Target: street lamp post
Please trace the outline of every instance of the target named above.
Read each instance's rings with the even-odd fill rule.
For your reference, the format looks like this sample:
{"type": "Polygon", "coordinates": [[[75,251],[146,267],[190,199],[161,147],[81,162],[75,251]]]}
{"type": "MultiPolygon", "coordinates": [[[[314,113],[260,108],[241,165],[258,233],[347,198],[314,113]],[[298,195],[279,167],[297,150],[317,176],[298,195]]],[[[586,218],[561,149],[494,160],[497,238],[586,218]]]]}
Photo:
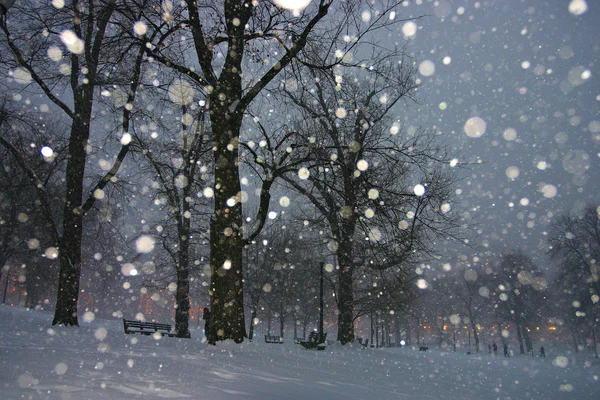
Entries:
{"type": "Polygon", "coordinates": [[[319,311],[320,311],[319,318],[319,342],[322,343],[324,342],[324,285],[324,263],[322,260],[320,263],[320,288],[319,311]]]}

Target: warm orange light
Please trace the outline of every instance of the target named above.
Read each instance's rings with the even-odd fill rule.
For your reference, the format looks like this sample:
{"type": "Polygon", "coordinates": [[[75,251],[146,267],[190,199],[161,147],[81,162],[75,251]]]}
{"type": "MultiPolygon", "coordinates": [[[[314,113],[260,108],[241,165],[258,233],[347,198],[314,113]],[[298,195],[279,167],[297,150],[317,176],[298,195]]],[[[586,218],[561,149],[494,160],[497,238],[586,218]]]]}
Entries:
{"type": "Polygon", "coordinates": [[[554,326],[549,326],[548,329],[552,331],[555,331],[556,329],[556,327],[554,326]]]}

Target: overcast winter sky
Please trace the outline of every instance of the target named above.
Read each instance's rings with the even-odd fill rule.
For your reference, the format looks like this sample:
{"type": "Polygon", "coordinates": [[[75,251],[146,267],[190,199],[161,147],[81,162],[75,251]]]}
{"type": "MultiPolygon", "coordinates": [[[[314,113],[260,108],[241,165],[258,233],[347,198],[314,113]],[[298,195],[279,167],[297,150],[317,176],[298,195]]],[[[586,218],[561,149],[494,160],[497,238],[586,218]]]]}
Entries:
{"type": "MultiPolygon", "coordinates": [[[[600,5],[592,1],[449,1],[410,1],[399,15],[403,18],[425,15],[415,25],[404,24],[398,34],[399,41],[406,35],[412,36],[411,51],[419,52],[419,66],[422,82],[420,106],[409,106],[406,125],[432,127],[444,133],[448,141],[459,150],[461,157],[468,161],[481,160],[482,165],[473,167],[468,179],[461,184],[462,194],[458,197],[478,216],[482,232],[476,239],[479,244],[489,243],[490,247],[522,248],[528,253],[542,254],[545,231],[553,216],[579,209],[586,204],[598,203],[600,199],[600,114],[600,89],[597,66],[600,54],[600,5]]],[[[537,258],[539,265],[544,267],[544,260],[537,258]]]]}

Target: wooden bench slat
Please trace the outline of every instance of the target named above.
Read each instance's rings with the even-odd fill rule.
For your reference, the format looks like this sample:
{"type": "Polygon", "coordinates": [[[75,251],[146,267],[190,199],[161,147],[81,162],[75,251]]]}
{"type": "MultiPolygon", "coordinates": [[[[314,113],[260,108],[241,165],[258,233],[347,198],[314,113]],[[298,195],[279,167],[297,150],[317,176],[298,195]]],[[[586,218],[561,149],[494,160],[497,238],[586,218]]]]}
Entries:
{"type": "Polygon", "coordinates": [[[160,333],[167,336],[172,337],[176,336],[176,333],[171,331],[171,325],[162,323],[146,322],[133,320],[129,320],[123,319],[124,329],[125,334],[132,334],[139,333],[143,335],[148,335],[156,333],[160,333]]]}

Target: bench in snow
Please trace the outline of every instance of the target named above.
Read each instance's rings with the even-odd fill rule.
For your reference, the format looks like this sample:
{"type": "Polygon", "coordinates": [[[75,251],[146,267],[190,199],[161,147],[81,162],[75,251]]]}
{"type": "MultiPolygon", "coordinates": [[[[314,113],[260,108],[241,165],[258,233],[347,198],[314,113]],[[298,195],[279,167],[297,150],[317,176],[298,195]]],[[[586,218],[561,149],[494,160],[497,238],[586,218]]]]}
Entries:
{"type": "Polygon", "coordinates": [[[281,337],[277,335],[264,335],[265,339],[265,343],[277,343],[282,344],[283,342],[283,337],[281,337]]]}
{"type": "Polygon", "coordinates": [[[426,346],[420,346],[419,348],[419,352],[420,351],[426,352],[428,349],[428,347],[426,346]]]}
{"type": "Polygon", "coordinates": [[[319,340],[319,333],[315,331],[314,331],[309,334],[309,337],[307,341],[301,341],[299,344],[303,346],[303,347],[307,349],[311,349],[324,350],[326,341],[327,333],[323,334],[322,340],[319,340]]]}
{"type": "Polygon", "coordinates": [[[167,324],[151,322],[145,322],[133,320],[129,320],[123,319],[124,329],[125,334],[132,334],[139,333],[143,335],[150,335],[155,333],[159,333],[165,336],[173,337],[177,334],[171,330],[171,325],[167,324]]]}

